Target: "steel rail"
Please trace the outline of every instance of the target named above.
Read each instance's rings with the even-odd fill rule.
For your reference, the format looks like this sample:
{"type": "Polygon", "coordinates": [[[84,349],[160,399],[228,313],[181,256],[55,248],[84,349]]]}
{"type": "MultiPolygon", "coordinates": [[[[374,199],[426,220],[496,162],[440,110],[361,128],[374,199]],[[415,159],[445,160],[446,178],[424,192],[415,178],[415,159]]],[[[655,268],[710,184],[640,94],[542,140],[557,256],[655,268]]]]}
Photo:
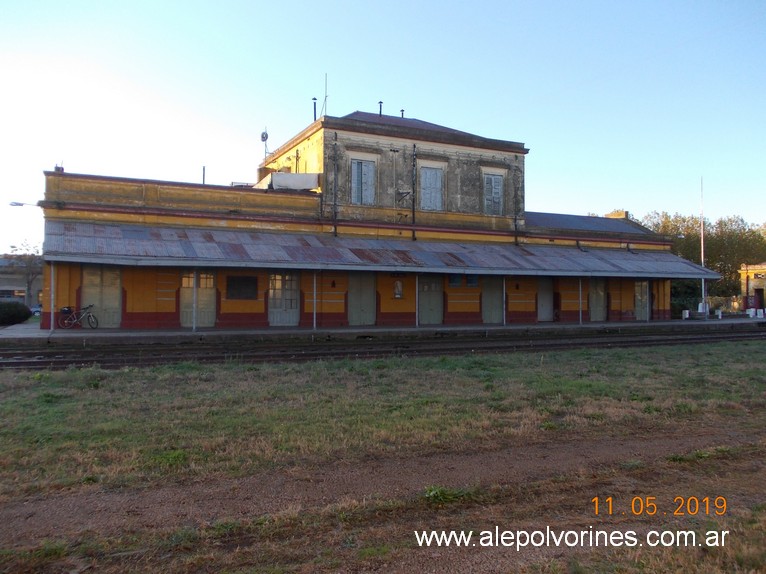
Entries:
{"type": "Polygon", "coordinates": [[[117,369],[129,367],[146,367],[183,362],[214,363],[236,362],[247,363],[278,363],[352,359],[368,359],[394,356],[415,357],[518,352],[541,352],[582,348],[613,348],[707,344],[726,341],[766,340],[765,332],[704,332],[695,333],[650,333],[579,335],[573,337],[553,336],[505,337],[501,336],[485,337],[474,336],[419,338],[406,338],[346,340],[246,342],[234,344],[230,341],[209,341],[168,345],[102,345],[85,349],[66,348],[40,349],[20,348],[0,349],[0,368],[16,370],[57,370],[78,367],[96,366],[102,369],[117,369]]]}

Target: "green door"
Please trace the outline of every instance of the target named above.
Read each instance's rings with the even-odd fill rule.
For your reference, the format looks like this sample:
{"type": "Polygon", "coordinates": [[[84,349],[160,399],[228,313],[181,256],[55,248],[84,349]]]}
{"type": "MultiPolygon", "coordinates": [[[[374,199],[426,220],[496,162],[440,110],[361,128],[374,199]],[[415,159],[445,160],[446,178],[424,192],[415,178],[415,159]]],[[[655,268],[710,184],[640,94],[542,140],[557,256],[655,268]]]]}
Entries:
{"type": "Polygon", "coordinates": [[[349,273],[348,301],[348,321],[350,326],[357,326],[374,325],[376,318],[376,279],[374,273],[349,273]]]}
{"type": "Polygon", "coordinates": [[[639,321],[648,321],[650,318],[651,301],[650,296],[650,288],[649,281],[635,281],[635,318],[639,321]]]}
{"type": "Polygon", "coordinates": [[[182,284],[179,297],[181,326],[191,328],[207,328],[215,326],[216,316],[216,296],[215,277],[213,273],[205,272],[196,272],[190,271],[182,274],[182,284]]]}
{"type": "Polygon", "coordinates": [[[549,277],[540,277],[538,281],[537,308],[537,318],[538,322],[550,322],[554,320],[554,307],[553,284],[553,279],[549,277]]]}
{"type": "Polygon", "coordinates": [[[590,321],[594,322],[607,321],[607,315],[606,279],[602,278],[591,278],[589,281],[589,300],[588,304],[590,321]]]}
{"type": "Polygon", "coordinates": [[[300,317],[300,308],[299,277],[297,272],[287,272],[270,274],[269,284],[268,307],[269,326],[298,326],[300,317]]]}
{"type": "Polygon", "coordinates": [[[442,324],[443,320],[443,279],[441,275],[420,275],[418,291],[419,292],[418,303],[418,321],[420,325],[435,325],[442,324]]]}
{"type": "Polygon", "coordinates": [[[503,324],[503,282],[502,277],[492,276],[484,276],[482,279],[482,296],[481,300],[482,318],[484,324],[503,324]]]}
{"type": "MultiPolygon", "coordinates": [[[[111,267],[95,265],[83,266],[83,273],[81,299],[81,306],[94,304],[92,311],[102,328],[119,328],[121,323],[122,295],[120,271],[118,267],[111,267]]],[[[83,321],[82,326],[87,328],[87,321],[83,321]]]]}

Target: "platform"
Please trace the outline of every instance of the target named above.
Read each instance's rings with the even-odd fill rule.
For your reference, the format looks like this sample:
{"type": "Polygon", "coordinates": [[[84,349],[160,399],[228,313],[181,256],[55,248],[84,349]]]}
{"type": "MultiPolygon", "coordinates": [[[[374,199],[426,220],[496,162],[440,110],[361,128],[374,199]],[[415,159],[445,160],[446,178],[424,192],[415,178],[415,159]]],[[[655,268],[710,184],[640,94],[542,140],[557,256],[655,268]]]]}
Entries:
{"type": "Polygon", "coordinates": [[[655,333],[714,331],[766,331],[766,319],[750,318],[724,319],[711,318],[707,320],[682,320],[639,322],[562,323],[558,322],[529,324],[495,325],[431,325],[415,327],[342,327],[313,329],[300,327],[256,329],[205,329],[141,330],[76,328],[71,330],[57,329],[52,331],[40,328],[38,319],[32,319],[22,324],[0,328],[0,347],[96,347],[100,345],[174,345],[186,343],[249,339],[254,341],[301,340],[334,340],[460,337],[485,337],[544,338],[564,335],[574,337],[598,334],[655,333]]]}

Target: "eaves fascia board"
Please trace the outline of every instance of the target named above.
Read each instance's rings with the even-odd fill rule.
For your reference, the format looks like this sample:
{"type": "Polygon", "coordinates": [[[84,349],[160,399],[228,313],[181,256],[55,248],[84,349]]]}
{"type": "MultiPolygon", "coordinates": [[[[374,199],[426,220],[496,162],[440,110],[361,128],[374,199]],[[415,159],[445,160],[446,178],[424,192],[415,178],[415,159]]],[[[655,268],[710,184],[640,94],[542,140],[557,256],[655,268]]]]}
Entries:
{"type": "Polygon", "coordinates": [[[64,179],[82,179],[96,181],[113,182],[115,183],[122,182],[134,184],[155,185],[167,187],[173,187],[203,189],[208,191],[215,190],[230,191],[242,188],[233,187],[229,185],[206,184],[191,182],[183,182],[175,181],[125,177],[117,176],[108,176],[93,174],[87,174],[68,172],[60,172],[44,171],[43,174],[47,177],[54,177],[64,179]]]}
{"type": "Polygon", "coordinates": [[[462,268],[442,266],[401,266],[366,264],[344,264],[316,262],[253,262],[233,261],[222,259],[185,259],[158,257],[139,257],[104,255],[80,255],[45,253],[44,260],[48,262],[55,262],[89,264],[107,264],[120,266],[141,267],[225,268],[272,269],[295,269],[311,271],[354,271],[397,272],[430,274],[491,275],[546,277],[602,277],[648,279],[701,279],[712,280],[719,279],[720,275],[711,271],[667,274],[661,276],[656,273],[646,273],[611,271],[600,271],[592,272],[580,270],[521,269],[505,268],[462,268]]]}

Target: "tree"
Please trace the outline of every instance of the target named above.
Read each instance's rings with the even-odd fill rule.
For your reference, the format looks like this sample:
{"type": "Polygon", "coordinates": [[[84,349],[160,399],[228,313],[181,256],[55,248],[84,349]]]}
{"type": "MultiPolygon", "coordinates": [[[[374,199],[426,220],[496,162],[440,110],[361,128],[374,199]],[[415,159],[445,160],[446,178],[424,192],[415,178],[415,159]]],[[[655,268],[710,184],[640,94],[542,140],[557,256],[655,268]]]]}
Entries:
{"type": "MultiPolygon", "coordinates": [[[[705,266],[721,274],[721,280],[709,283],[708,296],[727,296],[738,295],[740,291],[740,281],[738,271],[742,263],[753,264],[766,261],[766,239],[758,227],[747,223],[741,216],[729,216],[717,220],[714,224],[705,218],[704,223],[705,266]]],[[[701,237],[700,218],[696,216],[670,215],[666,212],[652,212],[643,218],[642,224],[655,232],[665,235],[672,240],[672,252],[697,264],[701,264],[701,237]]],[[[679,283],[678,287],[688,295],[692,286],[679,283]]],[[[700,296],[701,286],[696,292],[696,297],[700,296]]]]}
{"type": "Polygon", "coordinates": [[[714,269],[722,275],[722,279],[717,285],[720,292],[711,292],[711,295],[729,295],[740,294],[740,280],[738,272],[742,264],[755,264],[766,261],[766,238],[759,232],[758,228],[746,222],[739,215],[719,219],[712,227],[712,239],[708,248],[708,235],[706,230],[705,243],[706,262],[711,260],[714,269]]]}
{"type": "Polygon", "coordinates": [[[23,277],[25,282],[25,303],[28,307],[33,304],[32,299],[33,282],[43,273],[43,259],[36,248],[31,248],[26,242],[19,246],[11,246],[11,254],[5,257],[9,261],[8,270],[23,277]]]}

